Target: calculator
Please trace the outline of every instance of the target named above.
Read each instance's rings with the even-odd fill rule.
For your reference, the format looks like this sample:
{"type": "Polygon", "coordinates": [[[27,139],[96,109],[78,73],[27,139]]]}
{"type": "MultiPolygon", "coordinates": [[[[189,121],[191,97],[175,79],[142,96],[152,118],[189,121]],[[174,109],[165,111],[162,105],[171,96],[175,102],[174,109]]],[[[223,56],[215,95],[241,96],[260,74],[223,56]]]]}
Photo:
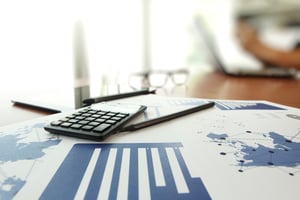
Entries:
{"type": "Polygon", "coordinates": [[[112,102],[104,102],[100,103],[91,105],[91,106],[79,109],[68,115],[67,115],[60,119],[51,122],[43,128],[47,131],[54,134],[58,134],[88,139],[97,140],[102,140],[108,136],[117,132],[126,124],[131,120],[146,110],[146,106],[112,102]]]}

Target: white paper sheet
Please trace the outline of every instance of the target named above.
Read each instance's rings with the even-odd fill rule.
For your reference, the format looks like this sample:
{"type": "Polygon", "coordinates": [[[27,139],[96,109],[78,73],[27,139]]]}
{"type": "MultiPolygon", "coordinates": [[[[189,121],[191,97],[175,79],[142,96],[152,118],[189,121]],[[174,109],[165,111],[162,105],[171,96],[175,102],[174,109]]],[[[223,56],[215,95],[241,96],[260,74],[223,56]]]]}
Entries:
{"type": "MultiPolygon", "coordinates": [[[[264,101],[233,101],[215,100],[217,106],[181,118],[133,132],[122,133],[114,135],[101,142],[52,135],[43,130],[43,126],[56,118],[60,118],[63,114],[55,115],[0,128],[0,199],[72,199],[76,197],[83,197],[96,198],[103,195],[112,199],[118,198],[125,199],[137,199],[141,196],[151,199],[283,199],[299,199],[300,193],[300,110],[264,101]],[[102,184],[109,180],[110,184],[102,184]]],[[[203,99],[175,98],[147,95],[122,100],[126,102],[147,104],[156,110],[172,111],[176,107],[190,106],[191,102],[203,101],[203,99]]]]}

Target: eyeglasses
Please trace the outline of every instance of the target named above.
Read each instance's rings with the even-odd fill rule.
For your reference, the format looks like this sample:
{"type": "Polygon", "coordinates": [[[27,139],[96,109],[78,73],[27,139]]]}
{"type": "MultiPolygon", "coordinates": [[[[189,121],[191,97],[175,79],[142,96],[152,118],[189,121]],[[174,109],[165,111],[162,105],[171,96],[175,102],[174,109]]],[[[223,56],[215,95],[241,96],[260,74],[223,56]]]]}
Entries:
{"type": "Polygon", "coordinates": [[[184,69],[179,69],[181,70],[169,71],[165,71],[161,70],[145,72],[135,73],[130,75],[129,77],[129,81],[128,81],[130,86],[135,88],[142,87],[154,87],[159,88],[164,87],[167,83],[170,78],[172,82],[172,83],[177,86],[183,85],[186,83],[188,76],[188,71],[184,69]]]}

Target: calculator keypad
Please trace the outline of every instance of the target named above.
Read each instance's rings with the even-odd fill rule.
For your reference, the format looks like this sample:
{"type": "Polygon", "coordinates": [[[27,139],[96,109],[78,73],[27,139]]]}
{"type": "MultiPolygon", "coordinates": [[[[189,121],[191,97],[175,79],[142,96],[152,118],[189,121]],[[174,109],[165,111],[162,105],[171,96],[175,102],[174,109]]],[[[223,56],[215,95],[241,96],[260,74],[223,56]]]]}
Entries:
{"type": "Polygon", "coordinates": [[[84,109],[57,121],[50,122],[51,126],[65,128],[80,130],[87,131],[92,131],[97,133],[101,133],[110,128],[114,125],[126,118],[130,114],[126,113],[120,113],[98,110],[88,109],[84,109]]]}

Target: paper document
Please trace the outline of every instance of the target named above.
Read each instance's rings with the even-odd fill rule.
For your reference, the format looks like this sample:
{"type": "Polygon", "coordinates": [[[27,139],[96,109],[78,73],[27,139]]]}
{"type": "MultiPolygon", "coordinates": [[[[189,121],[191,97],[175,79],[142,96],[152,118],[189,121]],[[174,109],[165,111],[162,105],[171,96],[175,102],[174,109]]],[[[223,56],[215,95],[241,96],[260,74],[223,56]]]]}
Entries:
{"type": "MultiPolygon", "coordinates": [[[[229,199],[233,200],[246,199],[286,199],[295,200],[300,198],[300,110],[266,101],[250,101],[214,100],[216,104],[214,107],[147,128],[132,132],[126,132],[114,135],[101,142],[54,135],[44,131],[43,126],[53,120],[61,118],[62,113],[0,128],[0,147],[1,151],[0,160],[0,199],[117,199],[214,199],[218,200],[229,199]]],[[[141,120],[159,116],[163,113],[169,113],[181,108],[191,106],[207,99],[167,97],[151,95],[122,99],[122,102],[143,104],[149,106],[148,112],[141,120]]]]}

